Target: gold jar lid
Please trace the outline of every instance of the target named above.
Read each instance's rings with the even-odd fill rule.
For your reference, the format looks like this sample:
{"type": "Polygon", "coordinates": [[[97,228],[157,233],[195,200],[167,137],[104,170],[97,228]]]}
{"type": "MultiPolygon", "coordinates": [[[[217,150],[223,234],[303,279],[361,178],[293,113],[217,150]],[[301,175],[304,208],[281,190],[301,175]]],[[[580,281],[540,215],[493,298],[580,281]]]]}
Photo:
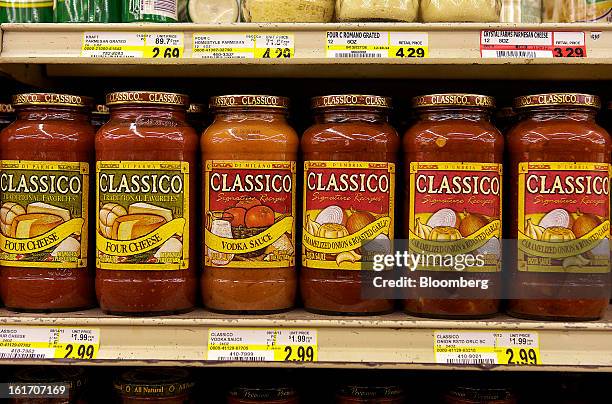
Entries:
{"type": "Polygon", "coordinates": [[[495,108],[495,100],[493,97],[485,95],[461,93],[443,93],[441,94],[432,94],[419,96],[412,98],[412,104],[414,108],[441,107],[467,107],[490,108],[495,108]]]}
{"type": "Polygon", "coordinates": [[[287,109],[290,104],[290,100],[285,97],[265,95],[225,95],[221,96],[211,97],[209,107],[214,110],[228,108],[249,108],[258,107],[287,109]]]}
{"type": "Polygon", "coordinates": [[[545,94],[537,94],[518,97],[514,99],[514,109],[521,109],[535,107],[558,106],[577,106],[594,108],[598,109],[601,108],[601,102],[599,97],[594,95],[578,93],[549,93],[545,94]]]}
{"type": "Polygon", "coordinates": [[[7,114],[11,114],[15,112],[14,108],[13,108],[12,104],[0,104],[0,113],[7,114]]]}
{"type": "Polygon", "coordinates": [[[57,106],[80,107],[91,107],[93,104],[93,98],[76,95],[52,93],[25,93],[12,96],[13,101],[12,103],[14,107],[25,106],[57,106]]]}
{"type": "Polygon", "coordinates": [[[129,104],[138,104],[161,105],[169,105],[182,106],[186,107],[189,103],[189,97],[183,94],[167,92],[137,91],[123,91],[106,94],[106,106],[129,104]]]}
{"type": "Polygon", "coordinates": [[[315,97],[311,99],[311,108],[314,109],[336,107],[364,107],[373,108],[390,109],[392,106],[392,101],[390,97],[379,96],[375,95],[343,94],[345,95],[331,95],[315,97]]]}
{"type": "Polygon", "coordinates": [[[197,103],[191,103],[188,108],[187,111],[187,113],[198,114],[204,113],[205,111],[205,107],[203,104],[197,103]]]}
{"type": "Polygon", "coordinates": [[[109,108],[105,105],[103,104],[99,104],[95,106],[95,107],[92,111],[93,114],[104,115],[108,115],[110,112],[109,108]]]}

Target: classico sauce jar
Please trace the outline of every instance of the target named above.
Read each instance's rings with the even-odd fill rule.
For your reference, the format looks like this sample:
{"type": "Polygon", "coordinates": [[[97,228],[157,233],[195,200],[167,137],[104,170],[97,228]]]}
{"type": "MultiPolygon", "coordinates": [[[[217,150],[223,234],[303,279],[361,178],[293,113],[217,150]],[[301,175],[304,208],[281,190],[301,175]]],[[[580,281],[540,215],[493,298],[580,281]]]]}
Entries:
{"type": "Polygon", "coordinates": [[[0,133],[0,297],[9,309],[24,311],[57,312],[83,309],[94,305],[93,280],[93,260],[88,256],[89,238],[90,171],[94,154],[94,130],[89,121],[89,111],[93,101],[86,97],[65,94],[32,93],[13,96],[13,104],[17,112],[17,119],[0,133]]]}
{"type": "Polygon", "coordinates": [[[110,121],[99,130],[96,136],[96,167],[97,187],[95,208],[96,216],[96,293],[102,310],[109,313],[128,315],[157,315],[190,311],[195,304],[197,263],[196,252],[196,181],[198,136],[186,121],[187,97],[176,93],[137,91],[108,93],[106,103],[111,111],[110,121]]]}
{"type": "Polygon", "coordinates": [[[524,96],[515,99],[514,106],[520,115],[520,120],[508,134],[508,149],[511,193],[509,197],[510,237],[517,239],[518,245],[510,254],[511,276],[509,290],[514,291],[508,306],[509,314],[520,317],[550,320],[592,320],[600,318],[607,307],[610,295],[610,214],[609,183],[612,146],[609,134],[594,121],[600,106],[600,99],[594,95],[571,93],[553,93],[524,96]]]}
{"type": "Polygon", "coordinates": [[[492,97],[472,94],[434,94],[413,98],[413,105],[419,114],[419,120],[404,135],[405,177],[405,198],[404,233],[408,236],[410,253],[419,254],[421,258],[416,267],[420,286],[424,278],[435,287],[430,289],[420,288],[408,291],[415,296],[403,302],[407,313],[423,316],[476,318],[494,315],[498,310],[501,279],[502,187],[503,137],[490,120],[495,103],[492,97]],[[481,286],[472,288],[434,286],[449,284],[459,279],[481,286]]]}
{"type": "Polygon", "coordinates": [[[304,169],[302,264],[300,284],[304,307],[310,311],[327,314],[369,315],[390,312],[394,307],[393,300],[382,298],[365,299],[362,292],[374,272],[366,269],[371,261],[362,248],[368,241],[376,240],[378,244],[387,249],[394,237],[395,179],[397,155],[400,143],[399,136],[388,120],[391,103],[390,98],[370,95],[332,95],[313,98],[312,103],[316,123],[307,129],[302,138],[304,169]]]}
{"type": "Polygon", "coordinates": [[[296,188],[295,183],[298,137],[287,121],[289,99],[282,97],[259,95],[229,95],[211,98],[211,108],[214,113],[214,121],[204,132],[201,138],[203,173],[203,215],[204,265],[201,286],[204,305],[209,309],[222,312],[267,313],[289,310],[294,306],[297,283],[295,259],[296,188]]]}

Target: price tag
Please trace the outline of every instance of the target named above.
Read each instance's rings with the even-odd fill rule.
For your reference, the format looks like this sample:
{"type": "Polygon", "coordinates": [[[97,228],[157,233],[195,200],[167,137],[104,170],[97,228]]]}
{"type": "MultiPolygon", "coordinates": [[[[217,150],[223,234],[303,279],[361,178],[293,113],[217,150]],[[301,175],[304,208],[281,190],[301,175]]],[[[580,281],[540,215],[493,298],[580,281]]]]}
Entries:
{"type": "Polygon", "coordinates": [[[429,58],[428,45],[428,33],[408,32],[390,32],[390,49],[389,53],[391,58],[429,58]]]}
{"type": "Polygon", "coordinates": [[[270,59],[283,59],[294,58],[295,55],[294,34],[262,33],[264,34],[255,34],[255,58],[270,59]]]}
{"type": "Polygon", "coordinates": [[[477,365],[517,365],[526,366],[542,364],[539,349],[539,337],[536,332],[518,331],[461,331],[450,330],[446,331],[435,331],[434,336],[434,351],[436,363],[464,365],[468,364],[477,365]]]}
{"type": "Polygon", "coordinates": [[[133,32],[85,32],[83,35],[83,40],[81,53],[81,57],[102,58],[142,58],[144,53],[143,49],[145,42],[145,35],[133,32]]]}
{"type": "Polygon", "coordinates": [[[331,31],[326,33],[326,57],[331,58],[399,58],[403,59],[414,58],[423,58],[428,57],[428,34],[416,32],[390,32],[368,31],[331,31]]]}
{"type": "Polygon", "coordinates": [[[125,32],[85,32],[83,38],[83,43],[80,57],[106,58],[182,58],[184,50],[184,33],[147,33],[125,32]]]}
{"type": "Polygon", "coordinates": [[[221,59],[251,59],[255,57],[255,35],[246,33],[202,33],[193,35],[193,45],[192,58],[221,59]]]}
{"type": "Polygon", "coordinates": [[[542,58],[565,57],[586,57],[586,36],[585,32],[573,32],[569,31],[557,32],[547,31],[491,30],[482,30],[480,40],[481,57],[486,58],[542,58]]]}
{"type": "Polygon", "coordinates": [[[96,328],[52,327],[24,326],[3,326],[0,330],[0,359],[50,359],[61,358],[87,360],[96,359],[98,354],[100,342],[100,331],[96,328]]]}
{"type": "Polygon", "coordinates": [[[192,58],[221,59],[286,59],[295,57],[295,50],[294,35],[286,33],[259,33],[255,34],[247,33],[201,33],[193,35],[193,45],[192,58]]]}
{"type": "Polygon", "coordinates": [[[184,47],[184,33],[158,33],[156,34],[145,34],[145,43],[144,58],[161,58],[166,59],[170,58],[177,59],[183,57],[184,47]]]}
{"type": "Polygon", "coordinates": [[[318,361],[318,354],[317,331],[312,329],[239,329],[223,328],[223,329],[209,329],[207,360],[212,361],[241,361],[264,362],[314,362],[318,361]]]}

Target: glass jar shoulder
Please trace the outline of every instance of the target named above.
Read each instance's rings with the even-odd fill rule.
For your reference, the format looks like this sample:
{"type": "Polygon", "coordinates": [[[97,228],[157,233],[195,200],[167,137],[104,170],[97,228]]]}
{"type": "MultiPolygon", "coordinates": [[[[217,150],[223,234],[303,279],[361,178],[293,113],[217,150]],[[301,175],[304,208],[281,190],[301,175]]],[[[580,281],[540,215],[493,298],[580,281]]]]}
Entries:
{"type": "Polygon", "coordinates": [[[87,153],[93,150],[94,144],[95,130],[85,121],[50,121],[16,120],[0,132],[0,150],[4,158],[35,159],[48,159],[51,154],[55,160],[65,154],[68,160],[73,153],[87,153]],[[41,153],[47,157],[36,157],[41,153]]]}
{"type": "Polygon", "coordinates": [[[299,138],[297,132],[286,122],[247,122],[249,121],[238,122],[214,121],[210,126],[205,129],[201,137],[200,142],[201,149],[205,153],[225,153],[229,151],[236,153],[244,152],[249,154],[260,152],[267,153],[272,152],[293,153],[297,153],[299,145],[299,138]]]}
{"type": "Polygon", "coordinates": [[[610,154],[612,150],[612,141],[609,134],[593,120],[552,119],[546,120],[524,119],[512,127],[507,134],[507,143],[510,153],[538,152],[546,154],[547,152],[570,153],[576,154],[582,152],[588,155],[595,152],[610,154]]]}
{"type": "Polygon", "coordinates": [[[195,151],[198,146],[198,136],[194,129],[184,121],[163,119],[156,122],[142,123],[119,119],[112,119],[101,127],[96,134],[96,149],[101,150],[109,150],[116,149],[123,150],[127,149],[138,150],[176,150],[195,151]]]}
{"type": "Polygon", "coordinates": [[[464,119],[450,119],[442,121],[419,121],[407,130],[403,138],[404,152],[438,152],[442,147],[447,150],[451,149],[459,153],[464,152],[470,153],[486,151],[491,152],[503,153],[504,143],[504,138],[500,131],[491,123],[487,121],[475,121],[464,119]]]}
{"type": "Polygon", "coordinates": [[[355,152],[357,154],[362,153],[367,155],[372,152],[396,153],[400,147],[400,139],[398,133],[392,125],[386,122],[366,123],[368,122],[332,122],[330,123],[317,123],[308,128],[304,133],[301,140],[301,146],[304,153],[314,152],[318,153],[325,152],[332,152],[340,150],[355,152]]]}

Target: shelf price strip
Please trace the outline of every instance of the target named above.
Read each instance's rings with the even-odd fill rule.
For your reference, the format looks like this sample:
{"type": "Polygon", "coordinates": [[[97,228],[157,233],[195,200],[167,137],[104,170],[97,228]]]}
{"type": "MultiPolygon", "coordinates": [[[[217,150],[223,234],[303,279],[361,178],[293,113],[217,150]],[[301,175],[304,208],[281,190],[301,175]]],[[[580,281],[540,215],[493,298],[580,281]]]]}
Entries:
{"type": "Polygon", "coordinates": [[[295,44],[294,35],[289,33],[197,33],[193,35],[193,45],[192,58],[219,59],[290,59],[295,57],[295,44]]]}
{"type": "Polygon", "coordinates": [[[221,328],[223,329],[209,329],[208,339],[207,360],[212,361],[237,361],[260,362],[318,362],[318,352],[317,331],[313,329],[266,329],[262,328],[244,329],[221,328]]]}
{"type": "Polygon", "coordinates": [[[133,58],[156,59],[178,59],[183,58],[184,52],[184,33],[148,33],[126,32],[85,32],[83,36],[83,42],[81,52],[81,57],[100,58],[133,58]]]}
{"type": "Polygon", "coordinates": [[[434,351],[436,363],[455,365],[511,365],[530,366],[542,364],[540,355],[539,342],[539,336],[537,332],[517,331],[468,331],[448,330],[448,331],[434,331],[434,351]]]}
{"type": "Polygon", "coordinates": [[[100,330],[96,328],[54,327],[24,326],[17,326],[5,325],[0,328],[0,359],[68,359],[91,360],[97,358],[100,345],[100,330]]]}
{"type": "Polygon", "coordinates": [[[532,30],[534,31],[506,30],[482,30],[480,37],[480,49],[482,58],[523,58],[527,59],[544,58],[558,58],[577,57],[582,58],[587,57],[586,40],[586,32],[569,31],[557,32],[532,30]]]}
{"type": "Polygon", "coordinates": [[[402,59],[423,58],[429,58],[428,38],[428,34],[419,32],[390,32],[368,31],[328,31],[326,34],[326,57],[342,59],[349,58],[377,58],[381,59],[388,58],[402,59]]]}

